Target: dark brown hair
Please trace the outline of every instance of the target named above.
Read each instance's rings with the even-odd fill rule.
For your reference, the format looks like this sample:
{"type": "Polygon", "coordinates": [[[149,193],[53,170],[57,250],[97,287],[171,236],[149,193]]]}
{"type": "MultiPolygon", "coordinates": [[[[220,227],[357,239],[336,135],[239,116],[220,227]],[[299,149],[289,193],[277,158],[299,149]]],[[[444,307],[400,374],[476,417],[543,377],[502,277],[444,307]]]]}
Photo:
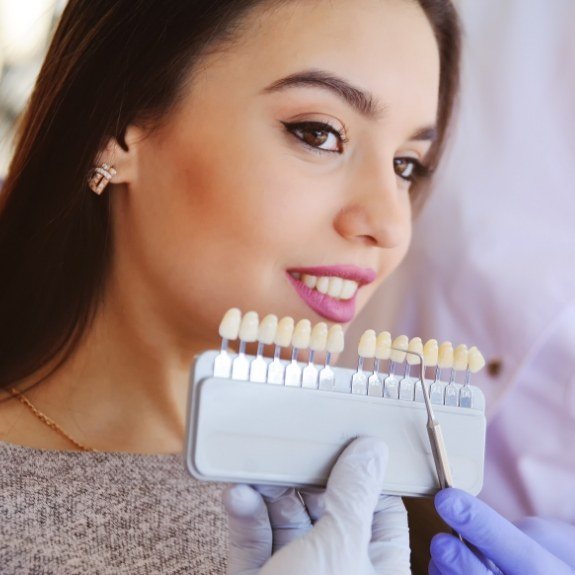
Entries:
{"type": "MultiPolygon", "coordinates": [[[[126,127],[135,122],[156,122],[175,104],[183,85],[201,54],[233,37],[247,13],[259,4],[271,4],[275,0],[70,0],[56,30],[30,100],[20,123],[15,153],[0,198],[0,387],[7,387],[51,364],[60,364],[70,356],[89,327],[106,285],[112,244],[108,196],[98,197],[87,188],[87,175],[104,142],[114,136],[122,146],[126,127]]],[[[440,102],[438,117],[438,139],[431,150],[431,162],[434,167],[440,156],[457,90],[459,71],[459,24],[450,0],[417,0],[427,15],[437,38],[441,59],[440,102]]]]}

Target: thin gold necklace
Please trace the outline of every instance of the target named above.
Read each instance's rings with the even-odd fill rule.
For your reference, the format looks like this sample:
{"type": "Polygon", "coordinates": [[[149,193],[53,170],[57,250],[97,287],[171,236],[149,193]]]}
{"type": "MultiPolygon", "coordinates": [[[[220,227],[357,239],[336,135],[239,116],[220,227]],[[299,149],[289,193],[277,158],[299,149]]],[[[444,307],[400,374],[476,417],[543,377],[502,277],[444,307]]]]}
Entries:
{"type": "Polygon", "coordinates": [[[69,435],[55,422],[45,414],[35,407],[26,396],[14,388],[10,388],[10,393],[24,405],[43,423],[57,433],[66,439],[81,451],[90,452],[95,452],[98,451],[90,447],[88,447],[74,439],[69,435]]]}

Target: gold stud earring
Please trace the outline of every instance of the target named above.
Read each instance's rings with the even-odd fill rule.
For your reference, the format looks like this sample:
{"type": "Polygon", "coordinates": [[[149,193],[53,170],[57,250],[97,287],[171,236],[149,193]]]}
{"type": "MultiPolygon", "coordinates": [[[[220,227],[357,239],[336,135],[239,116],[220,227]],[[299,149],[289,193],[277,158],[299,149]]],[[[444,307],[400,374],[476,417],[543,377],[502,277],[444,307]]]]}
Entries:
{"type": "Polygon", "coordinates": [[[107,163],[103,163],[101,166],[94,168],[88,182],[88,184],[91,190],[98,195],[101,195],[104,190],[110,182],[111,180],[117,173],[116,169],[107,163]]]}

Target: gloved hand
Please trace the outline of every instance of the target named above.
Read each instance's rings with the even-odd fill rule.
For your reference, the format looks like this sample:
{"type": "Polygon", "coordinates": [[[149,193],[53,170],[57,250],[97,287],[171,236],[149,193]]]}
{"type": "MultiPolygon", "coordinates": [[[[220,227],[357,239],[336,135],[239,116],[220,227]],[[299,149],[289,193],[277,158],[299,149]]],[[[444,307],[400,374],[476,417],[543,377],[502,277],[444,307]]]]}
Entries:
{"type": "Polygon", "coordinates": [[[447,534],[437,534],[431,542],[431,560],[429,570],[430,575],[486,575],[497,571],[489,570],[486,566],[488,558],[506,575],[575,575],[575,527],[563,523],[539,520],[530,520],[517,527],[505,519],[486,504],[466,492],[451,488],[439,492],[435,498],[435,507],[442,518],[476,548],[475,553],[457,538],[447,534]],[[525,528],[525,532],[518,527],[525,528]]]}
{"type": "Polygon", "coordinates": [[[230,575],[369,575],[377,573],[389,575],[410,575],[410,552],[406,510],[400,498],[380,495],[388,458],[387,446],[381,441],[371,438],[360,438],[351,443],[341,455],[332,470],[324,493],[302,491],[300,496],[294,489],[278,488],[259,488],[264,495],[245,485],[235,485],[224,493],[224,503],[228,513],[230,533],[230,549],[228,571],[230,575]]]}

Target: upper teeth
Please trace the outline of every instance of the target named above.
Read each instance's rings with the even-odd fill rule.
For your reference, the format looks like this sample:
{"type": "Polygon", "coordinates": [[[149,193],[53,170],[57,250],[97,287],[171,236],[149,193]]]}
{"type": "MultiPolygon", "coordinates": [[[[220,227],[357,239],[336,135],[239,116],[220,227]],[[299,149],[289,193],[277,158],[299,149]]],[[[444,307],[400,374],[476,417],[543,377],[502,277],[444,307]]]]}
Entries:
{"type": "Polygon", "coordinates": [[[311,289],[315,289],[321,293],[337,299],[347,300],[352,298],[358,290],[359,285],[356,281],[330,276],[317,276],[306,274],[294,274],[294,276],[311,289]]]}

